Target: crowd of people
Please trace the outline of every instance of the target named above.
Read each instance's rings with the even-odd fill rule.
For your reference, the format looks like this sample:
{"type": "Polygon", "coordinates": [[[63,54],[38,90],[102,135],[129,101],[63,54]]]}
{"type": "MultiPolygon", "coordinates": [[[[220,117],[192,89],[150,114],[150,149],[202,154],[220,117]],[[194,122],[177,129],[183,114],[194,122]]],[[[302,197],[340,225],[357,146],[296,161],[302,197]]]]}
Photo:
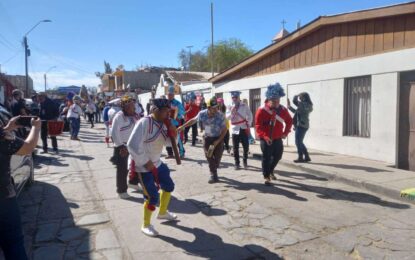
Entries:
{"type": "Polygon", "coordinates": [[[109,102],[103,109],[103,119],[106,127],[105,139],[109,146],[111,139],[114,145],[114,153],[111,160],[116,166],[116,190],[120,198],[127,199],[131,196],[127,193],[127,188],[141,189],[145,198],[142,232],[150,237],[159,235],[151,223],[151,217],[158,204],[160,208],[157,219],[174,220],[178,217],[167,210],[174,187],[167,162],[171,159],[175,159],[178,164],[185,158],[185,144],[190,143],[189,133],[191,129],[191,146],[196,146],[198,135],[198,124],[202,135],[204,153],[208,164],[210,175],[208,183],[213,184],[220,181],[218,172],[224,150],[233,156],[235,170],[241,170],[241,160],[243,169],[249,169],[248,157],[249,153],[249,147],[252,142],[251,126],[254,125],[256,134],[259,139],[262,155],[262,172],[265,185],[271,185],[272,181],[278,179],[274,171],[282,157],[284,148],[283,141],[290,133],[294,124],[296,143],[298,150],[298,159],[294,162],[301,163],[312,161],[304,143],[305,135],[309,127],[309,115],[312,111],[313,107],[310,97],[307,93],[301,93],[293,98],[293,104],[287,99],[288,106],[284,107],[280,102],[285,95],[284,90],[278,82],[267,87],[265,103],[253,115],[247,103],[240,99],[241,91],[231,91],[232,103],[227,107],[222,98],[213,97],[206,101],[202,100],[198,103],[196,94],[192,92],[187,93],[183,98],[184,104],[175,98],[175,88],[171,85],[167,90],[167,95],[152,99],[147,107],[147,116],[141,107],[134,109],[133,104],[135,100],[129,96],[125,96],[118,100],[109,102]],[[166,160],[162,162],[161,157],[164,146],[166,149],[166,160]],[[232,138],[232,151],[229,143],[232,138]],[[243,152],[240,157],[240,144],[243,152]]]}
{"type": "Polygon", "coordinates": [[[151,216],[159,204],[158,219],[173,220],[178,217],[167,210],[175,185],[166,162],[174,158],[178,164],[185,158],[185,146],[188,142],[195,147],[198,140],[198,125],[202,136],[204,154],[207,160],[210,176],[208,183],[213,184],[220,181],[218,171],[224,151],[233,156],[235,170],[245,169],[249,169],[249,147],[252,142],[251,126],[254,125],[262,153],[262,172],[265,185],[270,185],[277,177],[274,171],[282,157],[284,149],[283,142],[294,128],[298,157],[294,163],[305,163],[312,161],[303,140],[310,126],[309,115],[313,109],[313,104],[308,93],[301,93],[293,97],[293,103],[287,98],[287,108],[280,104],[281,98],[285,97],[284,89],[277,83],[267,87],[265,103],[253,115],[247,103],[240,99],[241,91],[231,91],[232,103],[227,106],[222,98],[213,97],[206,101],[202,99],[198,103],[196,93],[188,92],[183,99],[185,104],[175,98],[175,88],[169,86],[167,96],[152,99],[146,108],[146,116],[143,107],[134,95],[126,95],[119,98],[100,100],[92,96],[68,95],[67,99],[60,106],[43,92],[31,97],[33,103],[28,107],[23,98],[23,93],[17,90],[13,92],[13,96],[8,108],[13,117],[5,124],[0,125],[0,158],[3,162],[0,168],[0,207],[7,210],[0,210],[0,245],[7,259],[26,259],[23,247],[23,238],[16,197],[11,176],[10,159],[13,154],[24,155],[33,153],[40,135],[42,142],[42,152],[48,153],[48,139],[50,139],[53,151],[58,154],[58,144],[56,136],[49,134],[48,122],[60,120],[64,122],[70,133],[70,140],[79,141],[80,121],[82,116],[93,127],[102,120],[105,127],[105,141],[109,147],[113,143],[113,155],[110,159],[116,167],[116,191],[121,199],[129,199],[128,187],[142,191],[145,198],[142,232],[149,236],[157,236],[158,232],[151,223],[151,216]],[[19,125],[19,117],[33,115],[29,129],[19,125]],[[168,160],[162,161],[160,156],[165,146],[168,160]],[[232,151],[229,143],[232,138],[232,151]],[[243,151],[240,156],[240,145],[243,151]],[[189,136],[191,130],[191,143],[189,136]]]}

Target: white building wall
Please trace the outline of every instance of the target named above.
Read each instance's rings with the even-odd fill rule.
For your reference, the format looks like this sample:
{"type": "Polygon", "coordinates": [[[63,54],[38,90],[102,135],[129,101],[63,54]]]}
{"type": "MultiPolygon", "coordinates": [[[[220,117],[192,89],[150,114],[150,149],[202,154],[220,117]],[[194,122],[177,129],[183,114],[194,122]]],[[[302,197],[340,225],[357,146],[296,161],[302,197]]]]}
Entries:
{"type": "MultiPolygon", "coordinates": [[[[311,127],[306,138],[305,143],[311,148],[329,152],[339,153],[354,156],[383,161],[394,164],[396,162],[398,121],[397,117],[398,109],[399,71],[415,70],[415,49],[407,49],[377,55],[353,59],[268,75],[215,84],[214,93],[224,93],[225,102],[229,105],[231,101],[229,91],[240,90],[249,99],[249,89],[261,88],[263,100],[265,100],[265,90],[268,85],[278,82],[285,88],[287,93],[290,98],[301,92],[306,91],[310,94],[314,104],[314,111],[310,114],[311,127]],[[372,75],[371,118],[371,138],[344,137],[343,132],[344,82],[345,78],[361,76],[372,75]]],[[[292,134],[288,141],[289,145],[294,145],[294,135],[292,134]]],[[[286,99],[282,99],[282,103],[286,105],[286,99]]]]}

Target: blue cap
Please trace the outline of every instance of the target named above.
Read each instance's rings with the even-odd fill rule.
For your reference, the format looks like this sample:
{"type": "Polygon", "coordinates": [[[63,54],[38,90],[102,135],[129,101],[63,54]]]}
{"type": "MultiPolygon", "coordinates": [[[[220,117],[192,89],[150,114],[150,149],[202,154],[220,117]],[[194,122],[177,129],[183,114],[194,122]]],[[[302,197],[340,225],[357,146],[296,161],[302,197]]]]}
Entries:
{"type": "Polygon", "coordinates": [[[231,91],[231,97],[239,97],[241,93],[240,91],[231,91]]]}
{"type": "Polygon", "coordinates": [[[196,100],[196,96],[194,92],[188,92],[187,95],[187,100],[192,101],[196,100]]]}
{"type": "Polygon", "coordinates": [[[174,86],[169,86],[168,89],[168,94],[174,94],[175,93],[175,89],[174,86]]]}
{"type": "Polygon", "coordinates": [[[270,85],[268,87],[266,93],[266,98],[269,99],[274,99],[284,97],[285,95],[284,89],[282,87],[279,83],[274,83],[276,84],[270,85]]]}

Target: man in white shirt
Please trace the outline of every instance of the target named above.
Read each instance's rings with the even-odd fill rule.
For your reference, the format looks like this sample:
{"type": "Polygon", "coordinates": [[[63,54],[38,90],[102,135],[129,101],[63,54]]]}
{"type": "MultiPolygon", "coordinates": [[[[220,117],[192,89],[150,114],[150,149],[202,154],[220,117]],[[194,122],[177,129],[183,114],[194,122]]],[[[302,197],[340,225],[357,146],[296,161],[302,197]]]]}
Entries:
{"type": "Polygon", "coordinates": [[[146,201],[144,204],[144,217],[141,231],[146,235],[154,237],[159,234],[150,223],[152,214],[155,210],[160,198],[160,210],[157,218],[164,220],[174,220],[178,217],[176,215],[167,211],[168,206],[170,202],[171,193],[174,189],[174,183],[170,176],[170,171],[166,164],[163,163],[160,158],[163,148],[169,140],[169,136],[177,136],[176,129],[171,123],[169,130],[165,123],[169,119],[170,102],[166,99],[154,99],[152,103],[151,115],[143,118],[136,124],[127,144],[128,149],[135,165],[135,169],[138,174],[146,201]],[[161,188],[161,194],[158,193],[161,188]]]}
{"type": "Polygon", "coordinates": [[[249,133],[253,118],[252,113],[248,105],[242,103],[240,99],[241,91],[232,91],[231,95],[233,103],[226,113],[226,117],[230,120],[233,145],[233,150],[235,162],[235,170],[240,170],[239,144],[242,143],[243,149],[243,165],[246,170],[248,166],[247,162],[249,150],[249,133]]]}
{"type": "Polygon", "coordinates": [[[81,101],[81,97],[79,96],[74,96],[73,99],[73,104],[71,105],[70,106],[68,110],[67,117],[70,123],[70,126],[71,140],[80,140],[78,137],[79,132],[80,128],[80,117],[82,113],[82,110],[80,106],[81,101]]]}
{"type": "Polygon", "coordinates": [[[129,153],[126,145],[133,130],[135,125],[139,118],[139,114],[136,114],[135,109],[134,101],[130,96],[125,96],[121,98],[121,111],[117,112],[113,119],[112,126],[112,130],[111,134],[114,145],[114,153],[112,161],[115,163],[117,170],[116,175],[116,179],[117,193],[121,199],[126,199],[130,197],[127,192],[128,161],[129,153]]]}

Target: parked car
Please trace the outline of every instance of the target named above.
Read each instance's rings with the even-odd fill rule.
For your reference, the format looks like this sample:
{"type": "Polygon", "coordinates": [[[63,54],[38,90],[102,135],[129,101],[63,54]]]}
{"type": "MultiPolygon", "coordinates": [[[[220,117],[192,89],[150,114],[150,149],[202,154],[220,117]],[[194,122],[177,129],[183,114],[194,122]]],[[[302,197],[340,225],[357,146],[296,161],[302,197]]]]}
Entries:
{"type": "MultiPolygon", "coordinates": [[[[26,185],[31,185],[34,181],[34,167],[33,156],[31,155],[22,156],[18,155],[13,155],[11,159],[11,175],[13,179],[16,188],[16,192],[18,196],[25,186],[26,185]]],[[[5,126],[11,117],[11,115],[4,107],[0,105],[0,125],[5,126]]],[[[17,135],[19,134],[14,133],[17,135]]],[[[20,137],[23,138],[25,137],[20,137]]]]}

